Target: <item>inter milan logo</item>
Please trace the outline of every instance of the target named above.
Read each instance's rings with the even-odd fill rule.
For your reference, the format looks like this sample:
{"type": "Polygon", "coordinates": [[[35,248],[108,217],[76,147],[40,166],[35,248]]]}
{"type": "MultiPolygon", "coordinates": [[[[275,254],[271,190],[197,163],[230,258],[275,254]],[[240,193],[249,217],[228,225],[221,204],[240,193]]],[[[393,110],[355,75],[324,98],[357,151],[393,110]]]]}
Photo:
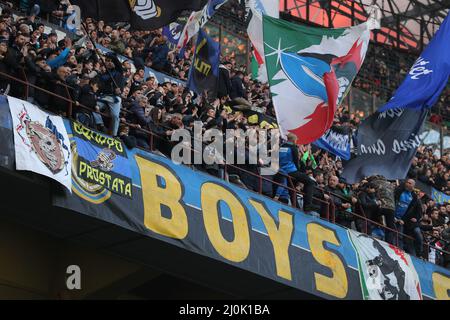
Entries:
{"type": "Polygon", "coordinates": [[[130,5],[133,11],[144,20],[148,20],[148,19],[160,17],[161,13],[161,8],[157,6],[156,5],[154,1],[155,0],[129,0],[130,5]]]}
{"type": "Polygon", "coordinates": [[[99,168],[104,171],[108,172],[113,170],[114,166],[113,160],[116,159],[116,154],[111,149],[105,148],[97,155],[97,159],[93,161],[91,161],[91,166],[94,168],[99,168]]]}

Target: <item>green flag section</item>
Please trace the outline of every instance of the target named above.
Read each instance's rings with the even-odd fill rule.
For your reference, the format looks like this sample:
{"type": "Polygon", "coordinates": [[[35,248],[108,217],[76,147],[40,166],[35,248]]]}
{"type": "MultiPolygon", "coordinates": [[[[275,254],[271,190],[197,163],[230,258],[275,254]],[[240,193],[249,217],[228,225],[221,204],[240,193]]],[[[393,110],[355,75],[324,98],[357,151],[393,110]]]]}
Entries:
{"type": "Polygon", "coordinates": [[[284,135],[290,132],[298,136],[298,144],[308,144],[320,138],[333,124],[335,110],[344,99],[365,58],[370,38],[370,32],[366,23],[354,27],[334,29],[314,28],[295,24],[285,21],[265,16],[263,20],[264,42],[264,51],[268,76],[275,109],[281,130],[284,135]]]}
{"type": "Polygon", "coordinates": [[[258,76],[259,65],[254,55],[252,55],[251,64],[252,78],[253,80],[257,80],[258,76]]]}

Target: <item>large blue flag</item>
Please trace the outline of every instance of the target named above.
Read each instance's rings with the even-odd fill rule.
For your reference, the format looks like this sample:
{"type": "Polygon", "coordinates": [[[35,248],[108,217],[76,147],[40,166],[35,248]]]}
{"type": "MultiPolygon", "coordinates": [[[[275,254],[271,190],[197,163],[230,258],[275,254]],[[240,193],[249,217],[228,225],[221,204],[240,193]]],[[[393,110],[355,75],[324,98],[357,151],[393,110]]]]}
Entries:
{"type": "Polygon", "coordinates": [[[406,78],[387,104],[380,108],[379,112],[397,108],[406,108],[415,109],[430,108],[435,104],[446,85],[450,74],[450,18],[447,16],[432,40],[413,65],[406,78]]]}
{"type": "Polygon", "coordinates": [[[188,88],[201,96],[206,91],[208,95],[208,98],[215,98],[217,95],[217,90],[219,70],[220,50],[220,44],[211,39],[202,29],[200,29],[195,50],[194,62],[191,67],[188,82],[188,88]]]}

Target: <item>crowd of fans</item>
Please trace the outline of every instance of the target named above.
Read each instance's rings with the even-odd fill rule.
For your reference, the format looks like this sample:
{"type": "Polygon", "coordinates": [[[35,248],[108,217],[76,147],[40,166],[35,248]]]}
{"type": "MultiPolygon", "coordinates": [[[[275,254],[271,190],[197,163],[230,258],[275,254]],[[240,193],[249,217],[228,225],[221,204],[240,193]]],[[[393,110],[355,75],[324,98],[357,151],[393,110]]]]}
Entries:
{"type": "MultiPolygon", "coordinates": [[[[145,66],[186,81],[193,52],[188,48],[182,57],[177,50],[170,50],[161,30],[147,31],[133,31],[123,24],[108,24],[90,19],[85,21],[89,37],[73,40],[68,37],[60,40],[55,33],[45,34],[44,25],[35,17],[39,12],[30,1],[25,15],[14,20],[10,11],[5,8],[0,16],[0,71],[22,79],[26,76],[27,81],[56,95],[15,83],[6,77],[0,75],[0,89],[13,96],[24,97],[28,90],[28,100],[54,113],[73,117],[87,126],[122,139],[128,147],[139,147],[156,151],[169,158],[174,144],[170,139],[177,129],[193,130],[194,123],[200,120],[205,130],[214,128],[223,132],[227,129],[276,129],[275,115],[268,85],[251,79],[247,74],[245,67],[237,65],[234,59],[223,55],[220,67],[218,91],[216,96],[198,96],[182,86],[169,82],[159,83],[155,77],[145,77],[145,66]],[[104,54],[95,49],[95,42],[115,52],[104,54]],[[120,62],[116,54],[125,55],[130,61],[120,62]],[[62,97],[76,101],[74,105],[62,97]]],[[[223,163],[208,165],[194,165],[195,169],[202,170],[291,205],[302,206],[306,212],[323,217],[330,213],[327,201],[334,204],[336,222],[349,228],[353,228],[400,246],[410,253],[439,264],[449,267],[449,255],[435,249],[449,250],[450,232],[449,225],[450,205],[438,205],[424,193],[415,191],[416,181],[420,181],[450,195],[449,171],[450,153],[437,157],[431,150],[421,147],[411,167],[407,180],[391,182],[380,176],[370,177],[358,184],[349,185],[342,179],[343,161],[314,146],[297,146],[295,136],[288,135],[288,139],[280,145],[280,171],[275,175],[258,178],[263,162],[229,166],[225,175],[223,163]],[[405,233],[408,237],[398,236],[395,230],[405,233]],[[365,216],[374,222],[367,223],[361,216],[365,216]]],[[[357,128],[361,120],[360,115],[350,113],[344,105],[336,113],[335,124],[350,134],[357,128]]],[[[46,7],[49,15],[59,19],[65,15],[64,1],[52,1],[55,7],[46,7]]],[[[250,157],[248,148],[244,158],[250,157]]],[[[204,145],[206,151],[212,145],[204,145]]]]}

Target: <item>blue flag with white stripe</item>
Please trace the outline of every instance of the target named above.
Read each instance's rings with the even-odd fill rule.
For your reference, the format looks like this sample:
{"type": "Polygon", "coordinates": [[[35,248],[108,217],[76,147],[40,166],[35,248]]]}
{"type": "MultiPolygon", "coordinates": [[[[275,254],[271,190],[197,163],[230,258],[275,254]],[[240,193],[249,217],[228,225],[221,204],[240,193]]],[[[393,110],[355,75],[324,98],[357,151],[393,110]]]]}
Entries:
{"type": "Polygon", "coordinates": [[[413,65],[406,78],[390,100],[378,111],[383,112],[392,109],[398,108],[419,109],[431,108],[437,101],[442,91],[446,87],[450,71],[450,18],[447,16],[432,40],[413,65]]]}

